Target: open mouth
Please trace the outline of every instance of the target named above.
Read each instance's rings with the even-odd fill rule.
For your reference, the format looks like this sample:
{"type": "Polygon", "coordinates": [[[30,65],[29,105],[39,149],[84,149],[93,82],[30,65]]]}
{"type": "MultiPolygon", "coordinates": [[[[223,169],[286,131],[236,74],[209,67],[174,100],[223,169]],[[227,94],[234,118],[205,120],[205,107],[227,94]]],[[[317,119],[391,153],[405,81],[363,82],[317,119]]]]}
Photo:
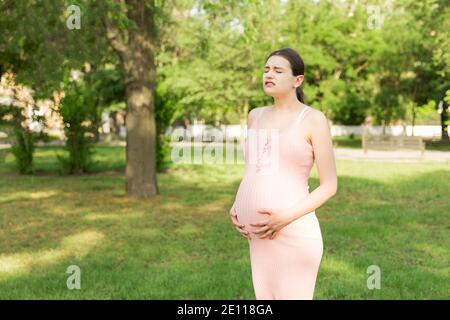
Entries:
{"type": "Polygon", "coordinates": [[[276,85],[274,83],[270,81],[266,81],[265,84],[265,86],[269,87],[274,86],[276,85]]]}

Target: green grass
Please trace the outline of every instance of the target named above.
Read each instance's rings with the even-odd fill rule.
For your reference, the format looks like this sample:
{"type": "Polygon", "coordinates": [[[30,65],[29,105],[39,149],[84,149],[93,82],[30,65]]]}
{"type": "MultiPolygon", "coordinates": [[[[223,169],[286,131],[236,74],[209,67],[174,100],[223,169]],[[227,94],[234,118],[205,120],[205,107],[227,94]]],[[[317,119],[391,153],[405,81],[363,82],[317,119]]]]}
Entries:
{"type": "MultiPolygon", "coordinates": [[[[123,171],[125,155],[122,147],[97,147],[95,174],[74,177],[60,176],[54,155],[58,148],[38,148],[36,155],[37,176],[21,176],[14,173],[11,154],[6,157],[6,163],[0,166],[0,299],[254,299],[247,242],[232,226],[228,214],[244,170],[243,165],[177,165],[167,173],[157,175],[161,194],[150,200],[138,200],[125,197],[123,171]],[[70,290],[66,288],[67,269],[71,264],[81,267],[81,290],[70,290]]],[[[450,295],[448,280],[450,261],[448,182],[450,178],[450,169],[441,163],[384,163],[352,161],[338,161],[339,189],[336,195],[316,211],[320,222],[324,241],[324,253],[316,285],[315,299],[447,299],[450,295]],[[371,264],[381,267],[381,290],[367,289],[367,269],[371,264]]],[[[317,170],[314,166],[310,181],[311,191],[319,185],[317,170]]]]}
{"type": "MultiPolygon", "coordinates": [[[[94,152],[93,161],[90,171],[93,173],[108,171],[116,171],[121,172],[124,170],[125,162],[125,148],[118,146],[112,146],[98,145],[93,148],[94,152]]],[[[68,152],[61,147],[57,146],[47,146],[45,147],[37,147],[33,159],[35,174],[37,175],[48,174],[63,175],[61,164],[57,159],[57,155],[67,156],[68,152]]],[[[13,154],[9,151],[4,159],[4,163],[3,167],[0,160],[0,173],[14,172],[16,167],[13,154]]],[[[0,152],[6,153],[6,150],[0,150],[0,152]]]]}

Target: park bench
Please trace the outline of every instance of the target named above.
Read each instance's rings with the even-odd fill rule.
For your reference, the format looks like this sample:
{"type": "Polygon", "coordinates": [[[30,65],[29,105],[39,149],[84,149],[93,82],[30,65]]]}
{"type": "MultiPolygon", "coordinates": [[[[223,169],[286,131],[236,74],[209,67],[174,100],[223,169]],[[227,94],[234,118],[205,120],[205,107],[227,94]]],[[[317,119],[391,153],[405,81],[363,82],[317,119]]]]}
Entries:
{"type": "Polygon", "coordinates": [[[408,149],[419,150],[423,157],[425,149],[425,144],[422,137],[410,136],[380,136],[362,135],[362,145],[365,155],[369,149],[376,150],[389,150],[408,149]]]}

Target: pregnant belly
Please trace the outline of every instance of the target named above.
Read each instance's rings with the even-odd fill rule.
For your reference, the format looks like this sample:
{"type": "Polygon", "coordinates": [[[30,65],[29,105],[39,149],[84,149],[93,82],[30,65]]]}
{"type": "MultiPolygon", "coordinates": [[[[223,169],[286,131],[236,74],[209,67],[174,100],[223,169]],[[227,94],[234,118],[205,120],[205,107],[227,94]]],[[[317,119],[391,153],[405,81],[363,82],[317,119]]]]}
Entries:
{"type": "Polygon", "coordinates": [[[276,212],[291,207],[309,194],[308,188],[302,185],[285,183],[274,181],[253,181],[243,180],[237,192],[235,203],[235,208],[239,222],[243,224],[248,231],[252,232],[259,228],[251,226],[250,224],[261,222],[267,219],[269,215],[259,212],[262,208],[272,212],[276,212]]]}

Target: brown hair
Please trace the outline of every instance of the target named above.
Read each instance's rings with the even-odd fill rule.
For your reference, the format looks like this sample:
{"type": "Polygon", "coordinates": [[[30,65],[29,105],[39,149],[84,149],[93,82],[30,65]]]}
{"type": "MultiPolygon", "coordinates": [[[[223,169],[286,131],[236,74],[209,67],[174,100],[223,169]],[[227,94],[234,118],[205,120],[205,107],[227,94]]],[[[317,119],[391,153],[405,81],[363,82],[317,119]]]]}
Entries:
{"type": "MultiPolygon", "coordinates": [[[[267,57],[266,61],[272,56],[276,55],[281,56],[287,60],[288,60],[291,66],[292,72],[294,76],[304,75],[304,64],[303,60],[299,54],[293,49],[289,48],[283,48],[273,52],[267,57]]],[[[296,94],[297,98],[300,102],[305,103],[305,96],[302,88],[303,82],[302,85],[296,88],[296,94]]]]}

